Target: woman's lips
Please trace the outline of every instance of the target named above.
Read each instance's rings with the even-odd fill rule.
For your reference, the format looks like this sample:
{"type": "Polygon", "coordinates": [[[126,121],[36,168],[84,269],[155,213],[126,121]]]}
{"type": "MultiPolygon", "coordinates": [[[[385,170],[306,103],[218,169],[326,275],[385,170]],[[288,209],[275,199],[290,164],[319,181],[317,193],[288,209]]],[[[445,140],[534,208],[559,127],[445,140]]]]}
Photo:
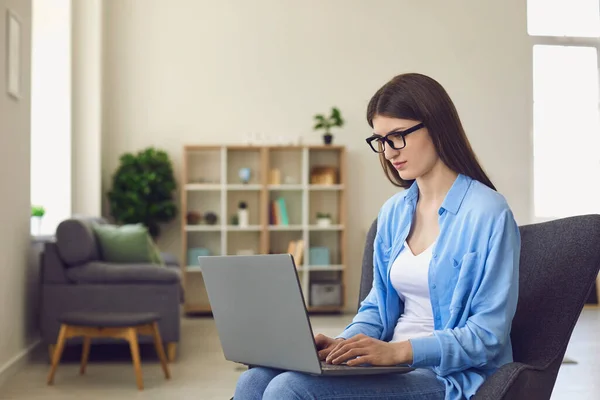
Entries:
{"type": "Polygon", "coordinates": [[[394,162],[392,163],[393,165],[396,169],[400,169],[404,167],[405,166],[407,162],[406,161],[403,161],[399,162],[394,162]]]}

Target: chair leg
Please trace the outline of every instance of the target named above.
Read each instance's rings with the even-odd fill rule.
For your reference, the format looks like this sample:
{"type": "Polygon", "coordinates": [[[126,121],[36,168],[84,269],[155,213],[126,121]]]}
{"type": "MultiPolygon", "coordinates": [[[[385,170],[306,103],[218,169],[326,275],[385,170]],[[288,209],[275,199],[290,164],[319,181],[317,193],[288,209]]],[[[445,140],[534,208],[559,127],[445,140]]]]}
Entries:
{"type": "Polygon", "coordinates": [[[139,351],[139,347],[137,337],[137,329],[133,327],[128,329],[128,334],[127,334],[131,352],[136,379],[138,389],[143,391],[143,380],[142,376],[141,363],[139,351]]]}
{"type": "Polygon", "coordinates": [[[67,325],[63,324],[60,329],[55,351],[54,352],[52,358],[52,364],[47,380],[48,386],[53,384],[54,377],[63,352],[69,328],[67,325]]]}
{"type": "Polygon", "coordinates": [[[53,344],[49,344],[48,347],[48,353],[50,362],[51,364],[53,359],[55,348],[57,347],[53,344]]]}
{"type": "Polygon", "coordinates": [[[168,367],[166,355],[165,354],[159,329],[157,322],[152,323],[152,329],[155,347],[166,379],[170,379],[170,375],[168,367]]]}
{"type": "Polygon", "coordinates": [[[85,372],[87,364],[89,357],[91,343],[91,339],[89,336],[85,336],[84,339],[83,344],[83,348],[81,361],[80,372],[81,375],[85,374],[85,372]]]}
{"type": "Polygon", "coordinates": [[[175,361],[177,353],[177,343],[173,342],[171,342],[167,344],[167,347],[168,359],[171,363],[175,361]]]}

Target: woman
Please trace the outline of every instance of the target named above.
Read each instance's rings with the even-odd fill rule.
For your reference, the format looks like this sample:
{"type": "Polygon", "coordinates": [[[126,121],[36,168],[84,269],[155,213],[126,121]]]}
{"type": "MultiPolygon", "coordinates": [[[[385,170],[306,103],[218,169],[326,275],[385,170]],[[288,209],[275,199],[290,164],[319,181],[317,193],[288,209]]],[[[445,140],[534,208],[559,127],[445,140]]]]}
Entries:
{"type": "Polygon", "coordinates": [[[384,171],[394,185],[407,189],[390,198],[379,211],[374,249],[374,285],[350,325],[335,339],[320,335],[315,336],[320,358],[330,363],[385,365],[408,364],[416,369],[404,374],[352,377],[319,377],[258,367],[242,373],[236,389],[235,399],[463,399],[472,397],[484,381],[501,366],[512,361],[510,329],[517,303],[520,234],[512,213],[503,196],[499,194],[479,164],[469,144],[455,107],[445,90],[435,80],[420,74],[398,75],[378,90],[368,105],[367,119],[374,132],[367,140],[372,150],[379,154],[384,171]]]}

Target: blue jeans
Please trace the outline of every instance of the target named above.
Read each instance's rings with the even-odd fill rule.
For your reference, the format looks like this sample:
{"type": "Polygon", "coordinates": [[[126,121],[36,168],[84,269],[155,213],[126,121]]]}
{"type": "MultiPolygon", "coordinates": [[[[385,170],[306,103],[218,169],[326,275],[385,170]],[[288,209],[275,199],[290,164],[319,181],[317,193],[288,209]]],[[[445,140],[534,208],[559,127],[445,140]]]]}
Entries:
{"type": "Polygon", "coordinates": [[[262,399],[271,400],[306,400],[359,399],[382,400],[443,400],[445,396],[445,384],[438,380],[434,372],[428,369],[417,369],[408,373],[400,374],[392,374],[336,377],[332,376],[315,376],[297,372],[284,371],[267,368],[253,368],[244,372],[239,378],[235,393],[234,400],[258,400],[262,399]]]}

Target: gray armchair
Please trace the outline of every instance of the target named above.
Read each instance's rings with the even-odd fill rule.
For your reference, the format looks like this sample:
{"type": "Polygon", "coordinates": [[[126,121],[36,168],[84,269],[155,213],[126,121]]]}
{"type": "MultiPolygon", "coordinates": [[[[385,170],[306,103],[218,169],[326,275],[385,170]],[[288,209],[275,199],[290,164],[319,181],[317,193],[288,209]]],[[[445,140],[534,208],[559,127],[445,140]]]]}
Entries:
{"type": "MultiPolygon", "coordinates": [[[[161,337],[167,345],[168,356],[171,361],[175,358],[176,350],[180,337],[180,305],[182,297],[180,270],[175,258],[167,254],[161,254],[166,266],[146,264],[116,264],[104,262],[101,258],[99,248],[94,234],[91,228],[91,223],[107,223],[102,219],[77,219],[73,218],[62,222],[57,228],[55,241],[46,243],[41,255],[41,282],[40,327],[42,340],[51,349],[56,342],[60,326],[58,319],[60,315],[66,312],[154,312],[160,315],[159,326],[161,337]]],[[[138,341],[151,343],[152,337],[140,337],[138,341]]],[[[112,339],[100,339],[107,342],[112,339]]]]}
{"type": "MultiPolygon", "coordinates": [[[[570,337],[600,269],[600,215],[585,215],[520,227],[522,242],[520,265],[519,301],[511,332],[514,362],[504,365],[483,384],[474,398],[490,400],[545,400],[550,398],[570,337]]],[[[376,220],[369,230],[364,253],[359,303],[366,297],[372,287],[373,273],[373,242],[376,232],[376,220]]]]}

